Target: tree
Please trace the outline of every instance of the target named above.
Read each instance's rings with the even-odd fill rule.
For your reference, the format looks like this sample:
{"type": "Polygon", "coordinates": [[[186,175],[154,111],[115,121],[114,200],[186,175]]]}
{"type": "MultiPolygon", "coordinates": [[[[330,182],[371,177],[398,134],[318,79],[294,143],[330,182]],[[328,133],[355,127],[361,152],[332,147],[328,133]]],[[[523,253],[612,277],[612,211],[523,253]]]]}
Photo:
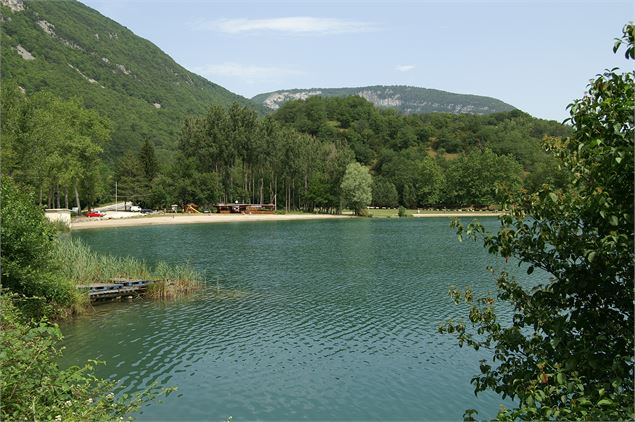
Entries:
{"type": "Polygon", "coordinates": [[[131,151],[126,151],[119,161],[116,168],[115,175],[118,186],[118,196],[126,201],[134,202],[143,197],[145,193],[143,175],[139,160],[139,155],[135,154],[131,151]]]}
{"type": "Polygon", "coordinates": [[[408,208],[412,209],[417,207],[417,202],[415,189],[412,184],[408,184],[403,185],[402,200],[402,205],[408,208]]]}
{"type": "Polygon", "coordinates": [[[444,187],[445,179],[442,169],[436,161],[429,157],[425,157],[424,159],[417,162],[417,181],[417,203],[422,204],[429,205],[438,203],[441,199],[442,188],[444,187]]]}
{"type": "Polygon", "coordinates": [[[99,164],[102,147],[110,138],[110,124],[94,111],[83,108],[77,99],[62,100],[44,91],[27,98],[11,84],[2,91],[2,114],[1,133],[3,140],[2,152],[3,174],[10,175],[18,182],[32,186],[40,191],[40,203],[44,192],[48,192],[48,206],[61,206],[60,197],[64,195],[66,208],[69,206],[69,190],[74,191],[76,206],[80,209],[80,184],[84,185],[85,197],[94,194],[95,186],[84,182],[86,180],[94,180],[94,173],[99,164]]]}
{"type": "Polygon", "coordinates": [[[346,167],[346,171],[342,180],[341,186],[343,198],[348,207],[354,211],[356,215],[362,215],[372,200],[372,178],[367,168],[356,162],[352,162],[346,167]]]}
{"type": "Polygon", "coordinates": [[[375,177],[373,181],[372,192],[373,205],[381,207],[394,207],[398,206],[399,200],[397,189],[393,183],[381,177],[375,177]]]}
{"type": "MultiPolygon", "coordinates": [[[[521,193],[509,198],[508,214],[501,218],[501,228],[497,234],[484,234],[484,244],[490,252],[506,258],[513,257],[528,265],[527,274],[532,274],[537,267],[551,276],[550,280],[529,290],[508,273],[501,273],[497,281],[499,300],[509,302],[513,310],[512,321],[505,323],[496,317],[494,298],[474,298],[471,292],[452,292],[457,301],[463,299],[470,304],[470,331],[463,322],[446,324],[441,330],[455,333],[462,344],[494,351],[491,361],[481,361],[481,374],[472,379],[477,393],[489,389],[518,400],[512,410],[503,410],[498,414],[501,419],[633,420],[635,414],[633,406],[634,346],[633,332],[634,244],[633,221],[634,214],[633,177],[635,71],[619,74],[615,69],[606,71],[590,83],[586,96],[570,105],[573,134],[569,139],[550,139],[547,145],[570,174],[571,184],[564,190],[545,185],[536,194],[521,193]]],[[[624,27],[624,35],[615,45],[627,44],[626,57],[633,59],[634,26],[630,24],[624,27]]],[[[485,233],[482,226],[473,223],[466,231],[473,235],[485,233]]],[[[464,228],[457,223],[460,236],[464,228]]]]}
{"type": "Polygon", "coordinates": [[[139,151],[138,158],[140,164],[140,168],[142,176],[147,183],[149,185],[152,180],[158,175],[159,171],[159,164],[155,152],[153,145],[151,144],[147,138],[139,151]]]}
{"type": "Polygon", "coordinates": [[[521,186],[522,166],[510,156],[500,156],[487,149],[480,151],[474,151],[451,162],[446,173],[446,201],[453,205],[473,205],[480,206],[494,204],[496,200],[496,189],[503,186],[509,190],[516,190],[521,186]]]}

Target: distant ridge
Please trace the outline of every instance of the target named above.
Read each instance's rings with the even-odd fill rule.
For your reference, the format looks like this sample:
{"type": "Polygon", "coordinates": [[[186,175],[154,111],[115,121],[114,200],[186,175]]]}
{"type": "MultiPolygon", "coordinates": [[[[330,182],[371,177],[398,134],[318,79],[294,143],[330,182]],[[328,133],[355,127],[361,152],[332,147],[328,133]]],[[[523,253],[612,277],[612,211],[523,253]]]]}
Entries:
{"type": "Polygon", "coordinates": [[[405,114],[444,112],[456,114],[487,114],[514,110],[516,108],[495,98],[482,96],[454,93],[433,89],[399,85],[391,86],[378,85],[374,86],[347,88],[322,88],[281,90],[257,95],[251,100],[271,111],[277,110],[281,105],[290,100],[297,99],[304,99],[317,95],[329,97],[361,96],[379,107],[393,108],[405,114]]]}
{"type": "Polygon", "coordinates": [[[96,110],[113,122],[113,142],[106,146],[106,154],[115,159],[126,149],[137,148],[146,138],[154,143],[160,153],[166,154],[175,149],[178,133],[186,116],[205,113],[210,105],[227,106],[234,102],[255,109],[254,103],[185,69],[152,43],[136,35],[130,30],[77,1],[44,1],[0,0],[1,66],[0,70],[2,82],[13,81],[29,95],[45,89],[62,98],[79,97],[85,106],[96,110]]]}

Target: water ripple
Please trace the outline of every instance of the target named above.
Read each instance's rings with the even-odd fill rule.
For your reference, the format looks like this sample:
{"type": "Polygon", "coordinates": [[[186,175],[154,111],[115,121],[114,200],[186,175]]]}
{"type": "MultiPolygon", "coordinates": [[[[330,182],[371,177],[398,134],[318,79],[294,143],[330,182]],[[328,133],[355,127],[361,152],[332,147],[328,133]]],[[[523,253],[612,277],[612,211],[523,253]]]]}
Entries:
{"type": "Polygon", "coordinates": [[[108,361],[100,374],[121,380],[129,392],[154,384],[178,386],[179,393],[144,408],[139,420],[220,420],[230,415],[237,419],[279,420],[284,419],[333,420],[460,419],[464,408],[475,407],[495,412],[500,401],[491,395],[475,402],[469,380],[477,370],[478,354],[457,348],[453,338],[436,334],[437,323],[463,315],[465,310],[452,305],[447,295],[449,285],[474,285],[477,290],[493,289],[493,281],[483,269],[494,262],[479,245],[457,242],[445,219],[405,221],[383,220],[328,221],[151,227],[80,232],[84,240],[100,251],[121,251],[113,246],[124,242],[132,247],[126,253],[152,261],[163,260],[173,263],[192,262],[210,281],[206,288],[190,300],[162,303],[146,301],[97,307],[96,313],[63,327],[66,338],[68,364],[95,357],[108,361]]]}

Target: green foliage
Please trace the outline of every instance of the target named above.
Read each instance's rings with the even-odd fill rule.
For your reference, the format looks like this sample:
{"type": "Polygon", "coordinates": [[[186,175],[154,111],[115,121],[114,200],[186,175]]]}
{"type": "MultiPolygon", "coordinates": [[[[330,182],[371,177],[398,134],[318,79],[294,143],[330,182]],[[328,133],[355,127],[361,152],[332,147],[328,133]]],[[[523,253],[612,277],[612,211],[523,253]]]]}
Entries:
{"type": "Polygon", "coordinates": [[[449,164],[446,174],[446,202],[457,205],[466,204],[480,206],[496,203],[497,195],[497,189],[503,189],[507,191],[517,191],[521,185],[522,168],[511,156],[499,156],[487,149],[483,151],[475,151],[465,156],[460,157],[449,164]]]}
{"type": "Polygon", "coordinates": [[[211,205],[217,202],[242,202],[283,204],[286,211],[295,209],[332,211],[339,208],[339,188],[346,164],[352,159],[350,150],[340,143],[321,141],[312,136],[282,127],[271,119],[259,120],[254,112],[234,104],[229,110],[212,106],[206,116],[186,119],[180,135],[179,146],[180,153],[170,171],[171,177],[164,180],[165,187],[158,190],[174,201],[180,203],[194,202],[200,205],[211,205]]]}
{"type": "Polygon", "coordinates": [[[24,88],[29,95],[45,90],[66,100],[70,96],[80,97],[85,106],[110,119],[113,123],[113,142],[105,147],[106,156],[113,159],[127,149],[137,150],[147,138],[153,141],[162,156],[174,150],[176,137],[181,123],[186,116],[204,112],[210,104],[228,106],[235,101],[247,107],[257,108],[250,101],[184,69],[152,43],[135,35],[129,30],[77,1],[26,1],[24,11],[12,12],[3,5],[0,10],[4,19],[1,28],[2,58],[0,68],[3,84],[10,80],[24,88]],[[15,50],[19,44],[34,56],[34,60],[24,60],[15,50]],[[44,31],[40,25],[41,20],[51,24],[51,35],[44,31]]]}
{"type": "Polygon", "coordinates": [[[372,199],[372,178],[367,168],[356,162],[352,162],[346,167],[346,171],[342,180],[341,186],[343,198],[348,207],[354,211],[356,215],[363,215],[370,204],[372,199]]]}
{"type": "Polygon", "coordinates": [[[116,395],[118,388],[116,382],[97,378],[94,373],[94,367],[98,362],[90,361],[82,366],[75,366],[61,370],[56,362],[62,353],[55,345],[63,337],[57,325],[51,325],[45,320],[35,323],[25,322],[22,315],[12,302],[10,294],[2,293],[0,297],[0,385],[0,420],[122,420],[129,413],[137,410],[141,404],[163,393],[167,394],[174,390],[152,388],[131,397],[125,394],[116,395]]]}
{"type": "Polygon", "coordinates": [[[76,293],[73,286],[58,274],[55,260],[52,255],[52,247],[55,237],[55,231],[45,218],[42,211],[33,205],[33,198],[25,192],[8,177],[2,178],[0,202],[0,237],[2,241],[2,253],[0,257],[2,276],[2,286],[17,294],[27,298],[30,311],[37,315],[71,306],[76,300],[76,293]]]}
{"type": "Polygon", "coordinates": [[[69,207],[69,190],[74,193],[76,205],[82,207],[79,202],[80,190],[87,196],[94,195],[96,190],[95,175],[98,170],[102,148],[110,138],[109,122],[101,117],[94,111],[83,108],[77,98],[65,101],[47,93],[40,93],[26,98],[14,85],[9,84],[2,89],[2,108],[3,118],[0,124],[0,132],[3,137],[3,161],[2,174],[10,175],[18,182],[32,186],[40,192],[40,204],[44,192],[48,194],[48,207],[61,207],[61,195],[65,197],[64,206],[69,207]]]}
{"type": "MultiPolygon", "coordinates": [[[[452,292],[456,301],[465,301],[470,305],[469,322],[447,323],[441,330],[457,335],[460,344],[493,351],[491,361],[481,362],[481,374],[472,379],[477,393],[489,389],[518,400],[517,407],[500,411],[499,419],[542,419],[630,420],[634,418],[633,296],[634,286],[633,180],[635,72],[619,74],[615,69],[606,71],[591,82],[584,97],[570,105],[573,136],[564,140],[554,139],[549,142],[550,148],[570,174],[571,185],[564,191],[545,184],[538,192],[518,194],[509,198],[509,213],[501,218],[501,228],[497,234],[485,234],[482,225],[469,225],[466,232],[474,236],[483,234],[485,247],[492,253],[517,259],[528,264],[527,274],[531,275],[536,268],[551,274],[550,282],[528,289],[504,272],[497,278],[498,299],[512,304],[513,316],[508,324],[497,318],[494,298],[475,298],[471,292],[452,292]]],[[[628,44],[627,56],[632,58],[633,24],[625,26],[623,42],[628,44]]],[[[465,229],[457,223],[460,235],[465,229]]]]}
{"type": "Polygon", "coordinates": [[[402,206],[401,205],[398,209],[398,216],[402,218],[407,216],[406,208],[405,208],[402,206]]]}
{"type": "Polygon", "coordinates": [[[373,179],[372,194],[372,205],[379,207],[394,207],[398,206],[399,200],[397,189],[393,183],[381,177],[377,177],[373,179]]]}
{"type": "Polygon", "coordinates": [[[558,169],[555,159],[543,150],[542,145],[544,136],[557,137],[568,134],[568,128],[560,124],[533,118],[517,110],[480,116],[437,113],[403,116],[392,110],[377,109],[369,102],[357,96],[344,98],[315,96],[303,101],[289,101],[272,115],[273,119],[286,126],[331,142],[339,141],[349,146],[358,162],[368,166],[373,174],[395,185],[400,203],[413,208],[434,205],[454,206],[489,205],[494,202],[494,183],[499,179],[509,178],[512,185],[517,184],[524,178],[526,188],[537,190],[543,183],[552,182],[565,183],[566,179],[558,169]],[[484,158],[504,166],[494,175],[481,168],[484,158]],[[459,180],[470,167],[473,172],[469,176],[471,186],[462,187],[459,180]],[[447,189],[446,180],[452,178],[453,185],[447,189]],[[458,156],[460,166],[453,163],[458,156]]]}
{"type": "Polygon", "coordinates": [[[67,237],[56,240],[52,248],[53,260],[58,263],[59,271],[61,275],[75,285],[97,283],[109,283],[114,278],[120,278],[158,280],[171,284],[179,283],[173,290],[177,293],[183,293],[198,289],[203,277],[188,264],[169,265],[162,261],[158,262],[154,268],[150,266],[145,262],[128,256],[124,257],[96,253],[79,240],[67,237]]]}

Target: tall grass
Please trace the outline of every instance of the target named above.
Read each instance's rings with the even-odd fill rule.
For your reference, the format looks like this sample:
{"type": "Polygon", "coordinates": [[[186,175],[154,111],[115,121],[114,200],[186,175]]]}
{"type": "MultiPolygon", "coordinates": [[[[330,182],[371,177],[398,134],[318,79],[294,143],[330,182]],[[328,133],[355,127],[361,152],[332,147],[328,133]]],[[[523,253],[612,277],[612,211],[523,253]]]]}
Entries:
{"type": "Polygon", "coordinates": [[[173,298],[190,293],[200,288],[200,275],[188,264],[179,264],[172,266],[160,261],[155,268],[155,276],[158,281],[148,287],[147,296],[157,299],[166,299],[173,298]]]}
{"type": "Polygon", "coordinates": [[[169,265],[164,262],[159,262],[153,269],[144,261],[129,257],[122,257],[97,254],[78,239],[64,238],[57,240],[53,253],[63,276],[77,285],[83,285],[95,283],[111,283],[113,278],[122,278],[148,280],[156,280],[155,284],[148,289],[148,296],[158,298],[171,298],[190,293],[200,288],[202,276],[189,265],[169,265]]]}

